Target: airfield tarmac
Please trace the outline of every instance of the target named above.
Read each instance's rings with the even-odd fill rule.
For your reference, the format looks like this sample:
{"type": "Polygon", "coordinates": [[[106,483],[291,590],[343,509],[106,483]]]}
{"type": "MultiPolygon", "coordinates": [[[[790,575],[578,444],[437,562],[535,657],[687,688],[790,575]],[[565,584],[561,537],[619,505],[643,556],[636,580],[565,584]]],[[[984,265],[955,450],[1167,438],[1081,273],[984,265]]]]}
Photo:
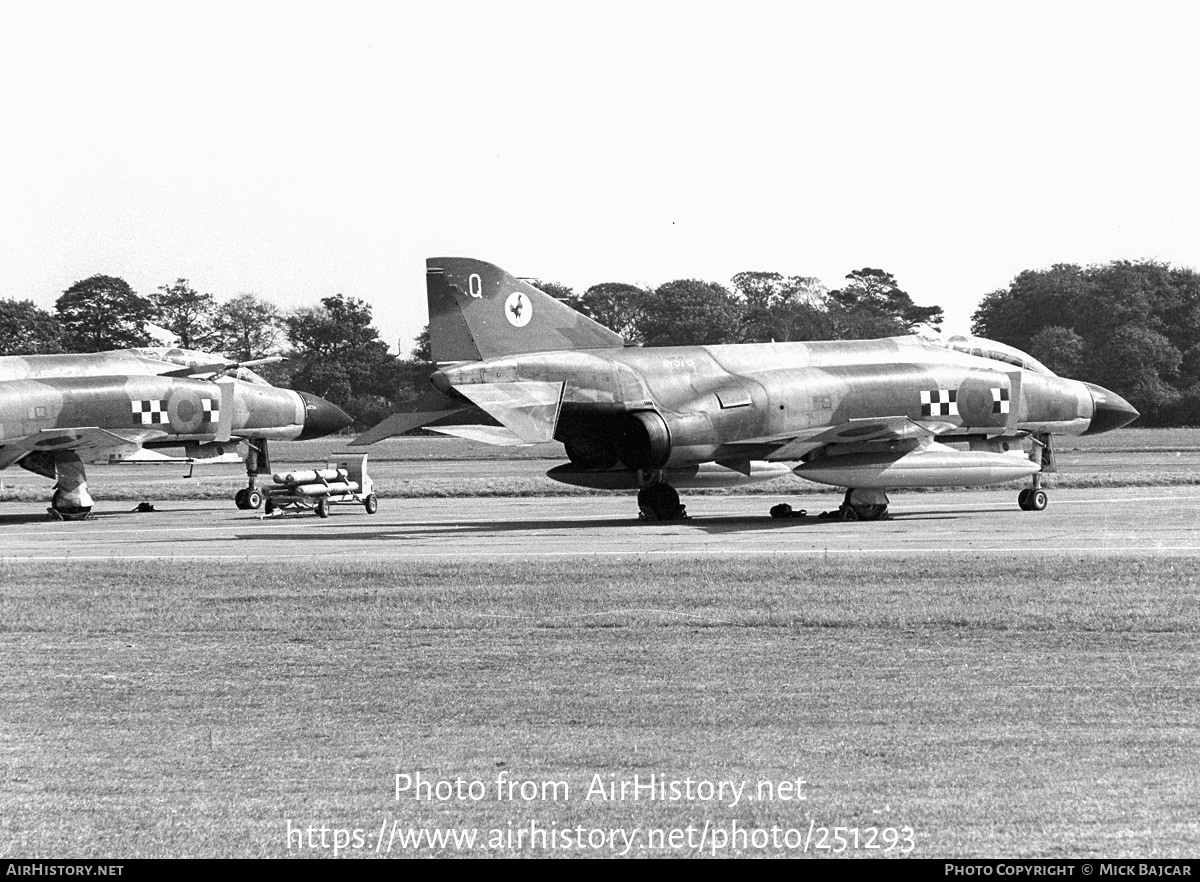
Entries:
{"type": "Polygon", "coordinates": [[[92,520],[68,523],[46,520],[44,505],[6,502],[0,515],[0,560],[237,559],[266,561],[318,555],[324,559],[393,560],[578,558],[591,556],[818,555],[949,555],[967,552],[1018,555],[1081,553],[1188,555],[1200,552],[1200,488],[1073,488],[1051,492],[1051,505],[1040,514],[1020,511],[1010,490],[892,493],[889,517],[878,522],[844,522],[816,518],[818,512],[836,507],[839,497],[830,494],[788,497],[787,501],[808,516],[781,520],[766,515],[778,498],[757,496],[683,496],[691,518],[678,522],[643,522],[631,516],[636,504],[631,494],[577,498],[382,499],[377,514],[370,517],[360,505],[333,506],[327,520],[310,512],[264,515],[236,510],[230,502],[181,500],[157,503],[155,513],[133,514],[128,503],[98,501],[92,520]]]}

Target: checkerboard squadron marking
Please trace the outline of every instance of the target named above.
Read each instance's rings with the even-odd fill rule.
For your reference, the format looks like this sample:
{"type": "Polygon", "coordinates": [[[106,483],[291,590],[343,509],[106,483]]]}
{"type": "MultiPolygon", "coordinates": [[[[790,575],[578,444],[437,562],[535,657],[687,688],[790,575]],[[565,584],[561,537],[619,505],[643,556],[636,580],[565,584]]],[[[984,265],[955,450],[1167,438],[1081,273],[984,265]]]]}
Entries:
{"type": "Polygon", "coordinates": [[[165,404],[162,400],[152,400],[148,401],[132,401],[132,408],[135,421],[143,425],[167,424],[169,419],[165,404]]]}
{"type": "Polygon", "coordinates": [[[920,394],[921,400],[921,415],[926,417],[935,416],[958,416],[958,410],[956,400],[958,391],[954,389],[939,389],[937,390],[922,390],[920,394]]]}

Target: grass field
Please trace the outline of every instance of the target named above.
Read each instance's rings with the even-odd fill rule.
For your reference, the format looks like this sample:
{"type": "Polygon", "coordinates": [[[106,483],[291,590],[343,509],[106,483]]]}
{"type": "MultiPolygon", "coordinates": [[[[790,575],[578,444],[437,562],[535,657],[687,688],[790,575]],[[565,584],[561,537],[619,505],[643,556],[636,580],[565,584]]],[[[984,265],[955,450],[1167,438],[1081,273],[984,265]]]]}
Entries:
{"type": "MultiPolygon", "coordinates": [[[[4,565],[0,601],[0,855],[25,856],[269,856],[333,853],[288,841],[287,827],[361,830],[369,854],[388,825],[513,830],[533,822],[556,828],[771,828],[911,828],[915,856],[1193,856],[1200,851],[1200,666],[1196,570],[1188,560],[1112,557],[1063,560],[1033,555],[997,568],[995,559],[870,558],[657,560],[632,556],[624,560],[339,567],[313,559],[298,580],[295,566],[130,564],[4,565]],[[804,779],[804,801],[602,801],[584,798],[591,779],[626,780],[634,774],[751,782],[804,779]],[[394,798],[396,773],[487,784],[486,800],[394,798]],[[491,787],[501,772],[515,780],[567,782],[569,800],[496,801],[491,787]]],[[[539,848],[488,847],[482,843],[470,854],[547,854],[539,848]]],[[[709,848],[634,848],[632,854],[712,854],[709,848]]],[[[794,854],[794,850],[751,847],[716,850],[716,854],[794,854]]],[[[603,847],[562,849],[558,854],[619,854],[603,847]]],[[[459,854],[449,845],[413,853],[459,854]]]]}

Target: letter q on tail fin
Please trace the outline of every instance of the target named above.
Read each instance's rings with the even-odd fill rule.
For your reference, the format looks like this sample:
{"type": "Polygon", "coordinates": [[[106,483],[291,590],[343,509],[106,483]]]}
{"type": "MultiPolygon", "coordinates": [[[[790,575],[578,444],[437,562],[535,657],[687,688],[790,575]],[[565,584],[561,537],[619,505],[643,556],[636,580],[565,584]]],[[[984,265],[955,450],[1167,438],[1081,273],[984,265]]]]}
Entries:
{"type": "Polygon", "coordinates": [[[527,283],[486,262],[468,258],[447,257],[427,259],[427,287],[432,358],[439,363],[471,361],[538,352],[566,350],[623,348],[624,338],[527,283]]]}

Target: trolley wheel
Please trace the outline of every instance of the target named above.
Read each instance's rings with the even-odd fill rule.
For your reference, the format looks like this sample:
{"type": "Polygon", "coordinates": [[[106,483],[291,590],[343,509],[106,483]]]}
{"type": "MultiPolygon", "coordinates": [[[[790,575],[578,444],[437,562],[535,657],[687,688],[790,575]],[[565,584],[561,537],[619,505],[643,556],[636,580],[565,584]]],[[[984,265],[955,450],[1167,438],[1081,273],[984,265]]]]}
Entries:
{"type": "Polygon", "coordinates": [[[265,514],[272,514],[276,509],[276,505],[274,501],[269,498],[265,500],[264,510],[265,514]]]}
{"type": "Polygon", "coordinates": [[[367,513],[371,515],[375,514],[378,509],[378,502],[377,497],[373,494],[369,494],[364,501],[364,506],[367,513]]]}
{"type": "Polygon", "coordinates": [[[316,511],[319,518],[327,518],[329,515],[329,505],[327,500],[322,499],[317,502],[316,511]]]}

